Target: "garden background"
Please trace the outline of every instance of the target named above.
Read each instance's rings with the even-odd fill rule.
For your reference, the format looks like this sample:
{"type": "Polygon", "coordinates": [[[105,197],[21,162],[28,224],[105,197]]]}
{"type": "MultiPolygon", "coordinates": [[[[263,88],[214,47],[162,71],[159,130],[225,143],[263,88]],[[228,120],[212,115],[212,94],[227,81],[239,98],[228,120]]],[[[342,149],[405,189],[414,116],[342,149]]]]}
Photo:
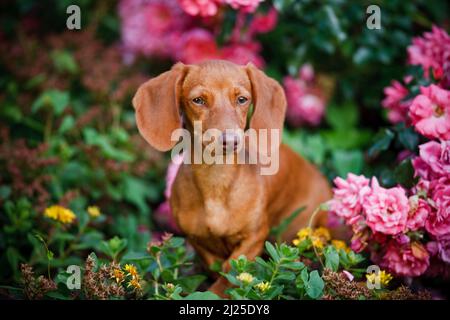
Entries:
{"type": "Polygon", "coordinates": [[[194,63],[207,59],[226,59],[243,65],[251,61],[283,85],[289,102],[283,140],[319,167],[332,182],[337,176],[334,200],[327,205],[336,223],[346,223],[351,229],[348,243],[331,240],[327,229],[301,230],[294,244],[275,244],[288,221],[274,229],[265,254],[254,262],[241,257],[226,276],[235,286],[229,293],[230,298],[269,299],[377,299],[446,298],[450,271],[450,72],[449,4],[445,1],[417,1],[201,0],[39,1],[9,0],[0,3],[0,294],[1,298],[58,299],[153,299],[218,298],[205,290],[212,281],[173,222],[167,200],[176,169],[169,156],[153,150],[137,133],[131,99],[140,84],[170,68],[174,62],[194,63]],[[381,289],[367,290],[365,270],[370,263],[382,266],[381,289]],[[68,30],[66,8],[74,3],[81,8],[81,30],[68,30]],[[381,8],[381,29],[368,29],[366,7],[374,4],[381,8]],[[81,266],[81,289],[69,290],[66,284],[71,274],[66,268],[71,265],[81,266]]]}

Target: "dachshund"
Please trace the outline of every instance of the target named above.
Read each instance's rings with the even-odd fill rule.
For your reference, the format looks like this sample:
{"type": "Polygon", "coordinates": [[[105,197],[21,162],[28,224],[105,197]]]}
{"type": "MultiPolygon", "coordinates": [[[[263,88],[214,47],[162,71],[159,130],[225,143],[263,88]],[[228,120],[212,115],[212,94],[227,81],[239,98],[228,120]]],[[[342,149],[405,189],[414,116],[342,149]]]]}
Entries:
{"type": "MultiPolygon", "coordinates": [[[[244,255],[249,259],[253,259],[260,254],[271,229],[289,216],[297,209],[304,206],[305,210],[295,217],[283,234],[283,241],[291,241],[300,228],[307,226],[313,213],[321,204],[331,198],[331,189],[327,180],[316,167],[276,139],[269,140],[269,150],[278,152],[279,168],[275,174],[261,175],[261,163],[234,163],[228,164],[186,163],[182,164],[173,183],[170,205],[177,224],[206,265],[210,266],[217,261],[222,262],[222,271],[226,272],[230,270],[229,260],[244,255]]],[[[286,99],[283,89],[277,81],[269,77],[251,63],[244,66],[221,60],[211,60],[197,64],[187,65],[178,62],[170,70],[142,84],[133,98],[137,126],[144,139],[158,151],[167,151],[173,148],[177,142],[172,139],[172,133],[183,127],[195,136],[194,123],[200,121],[203,133],[212,127],[222,132],[229,129],[276,130],[282,131],[286,108],[286,99]]],[[[218,277],[209,290],[223,296],[226,288],[230,285],[224,277],[218,277]]],[[[318,210],[311,226],[327,225],[327,213],[318,210]]],[[[223,134],[220,141],[225,145],[236,144],[238,135],[223,134]]]]}

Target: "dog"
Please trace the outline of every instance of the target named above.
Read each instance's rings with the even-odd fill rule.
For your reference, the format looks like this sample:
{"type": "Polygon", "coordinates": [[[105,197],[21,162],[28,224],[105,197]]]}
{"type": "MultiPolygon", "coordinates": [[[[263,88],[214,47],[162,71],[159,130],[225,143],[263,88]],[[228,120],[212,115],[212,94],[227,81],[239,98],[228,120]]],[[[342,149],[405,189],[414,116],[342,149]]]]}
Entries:
{"type": "MultiPolygon", "coordinates": [[[[222,261],[222,271],[226,272],[230,270],[229,260],[243,255],[252,260],[261,253],[272,226],[276,226],[300,207],[307,207],[292,222],[282,236],[284,241],[292,240],[300,228],[307,226],[312,214],[320,204],[331,198],[331,189],[327,180],[316,167],[276,139],[271,139],[269,148],[279,153],[279,169],[274,175],[261,175],[258,170],[261,164],[182,164],[173,184],[170,205],[177,224],[206,265],[210,266],[217,261],[222,261]]],[[[139,87],[133,99],[137,126],[141,134],[148,143],[160,151],[169,151],[177,142],[171,140],[171,133],[183,126],[192,133],[194,121],[200,121],[204,130],[212,128],[224,131],[228,129],[246,129],[247,124],[253,130],[270,129],[283,129],[286,106],[285,94],[280,84],[250,63],[243,66],[220,60],[211,60],[189,66],[178,62],[170,70],[148,81],[139,87]],[[248,122],[250,110],[253,105],[253,114],[248,122]]],[[[229,284],[225,278],[219,276],[209,290],[222,296],[229,284]]],[[[326,212],[320,211],[315,217],[312,226],[324,225],[328,222],[326,212]]],[[[221,143],[236,143],[236,136],[223,134],[221,143]]]]}

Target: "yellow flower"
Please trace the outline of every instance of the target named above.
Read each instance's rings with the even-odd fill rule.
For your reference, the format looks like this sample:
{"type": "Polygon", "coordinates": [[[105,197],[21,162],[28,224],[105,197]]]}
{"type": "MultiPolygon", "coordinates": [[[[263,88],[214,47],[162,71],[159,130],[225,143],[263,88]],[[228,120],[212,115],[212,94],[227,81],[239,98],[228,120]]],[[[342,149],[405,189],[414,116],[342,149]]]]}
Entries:
{"type": "Polygon", "coordinates": [[[263,282],[256,284],[255,287],[256,288],[262,293],[264,293],[268,291],[271,287],[269,283],[267,282],[263,282]]]}
{"type": "Polygon", "coordinates": [[[133,287],[135,289],[140,290],[142,288],[140,282],[139,278],[135,278],[133,277],[128,283],[128,287],[133,287]]]}
{"type": "Polygon", "coordinates": [[[330,233],[328,229],[323,227],[319,227],[315,229],[313,233],[313,236],[316,237],[323,239],[326,242],[330,240],[331,238],[330,233]]]}
{"type": "Polygon", "coordinates": [[[254,279],[252,275],[246,272],[242,272],[244,273],[240,273],[237,277],[237,279],[245,284],[247,284],[251,283],[254,279]]]}
{"type": "Polygon", "coordinates": [[[307,238],[307,237],[311,236],[312,232],[311,228],[307,227],[308,228],[304,228],[298,231],[297,235],[299,239],[298,239],[300,242],[307,238]]]}
{"type": "MultiPolygon", "coordinates": [[[[380,282],[381,285],[385,287],[386,287],[393,278],[393,276],[383,270],[378,273],[378,274],[380,282]]],[[[375,283],[376,281],[376,277],[377,277],[376,273],[369,273],[371,274],[366,274],[366,278],[370,281],[368,282],[375,283]]]]}
{"type": "Polygon", "coordinates": [[[345,251],[345,252],[349,252],[350,250],[350,249],[344,241],[340,240],[332,240],[331,243],[334,247],[335,249],[339,250],[341,249],[345,251]]]}
{"type": "Polygon", "coordinates": [[[312,244],[315,248],[322,249],[324,247],[324,243],[321,238],[315,237],[313,237],[312,240],[312,244]]]}
{"type": "Polygon", "coordinates": [[[124,280],[124,272],[122,270],[118,269],[114,269],[113,271],[112,278],[114,278],[117,283],[122,283],[124,280]]]}
{"type": "Polygon", "coordinates": [[[76,218],[76,215],[69,209],[63,207],[59,205],[55,205],[48,207],[44,212],[45,216],[54,220],[59,221],[65,224],[69,224],[73,222],[76,218]]]}
{"type": "Polygon", "coordinates": [[[137,278],[138,277],[138,273],[136,267],[134,265],[130,264],[126,264],[124,268],[124,269],[128,274],[129,275],[133,277],[133,278],[137,278]]]}
{"type": "Polygon", "coordinates": [[[98,206],[89,206],[87,209],[88,214],[92,217],[95,218],[101,215],[101,212],[98,206]]]}

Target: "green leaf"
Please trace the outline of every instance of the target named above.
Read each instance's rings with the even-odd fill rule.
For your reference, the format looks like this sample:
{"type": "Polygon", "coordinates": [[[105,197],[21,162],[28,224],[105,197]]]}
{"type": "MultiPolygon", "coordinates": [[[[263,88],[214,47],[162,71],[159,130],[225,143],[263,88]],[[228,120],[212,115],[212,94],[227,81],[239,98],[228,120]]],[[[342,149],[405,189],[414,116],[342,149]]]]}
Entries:
{"type": "Polygon", "coordinates": [[[221,298],[215,294],[209,291],[204,291],[206,292],[195,292],[190,294],[183,298],[181,299],[186,300],[221,300],[221,298]]]}
{"type": "Polygon", "coordinates": [[[309,276],[310,276],[308,283],[308,284],[305,288],[308,296],[313,299],[317,299],[322,296],[324,286],[324,282],[320,276],[317,270],[315,270],[311,272],[309,276]]]}
{"type": "Polygon", "coordinates": [[[265,247],[267,251],[271,257],[275,262],[279,262],[280,258],[280,257],[276,249],[275,248],[270,242],[266,241],[265,243],[265,247]]]}
{"type": "Polygon", "coordinates": [[[401,162],[394,170],[394,177],[397,183],[398,183],[407,188],[412,188],[417,180],[414,177],[414,169],[412,165],[412,163],[410,159],[406,159],[401,162]]]}
{"type": "Polygon", "coordinates": [[[174,281],[175,284],[179,284],[183,289],[183,291],[190,293],[194,292],[207,278],[207,276],[201,275],[193,275],[191,276],[181,277],[174,281]]]}
{"type": "Polygon", "coordinates": [[[383,129],[378,132],[374,138],[373,143],[373,145],[369,148],[368,153],[369,156],[372,157],[376,156],[379,152],[384,151],[388,149],[395,136],[393,132],[391,130],[387,129],[383,129]]]}
{"type": "Polygon", "coordinates": [[[398,138],[401,144],[407,149],[411,151],[415,151],[418,145],[419,141],[419,137],[412,127],[408,127],[398,132],[398,138]]]}
{"type": "Polygon", "coordinates": [[[54,90],[49,90],[42,93],[32,105],[32,112],[34,113],[38,111],[43,107],[51,107],[56,115],[61,115],[69,103],[69,93],[64,91],[54,90]]]}
{"type": "Polygon", "coordinates": [[[325,267],[330,269],[333,271],[337,271],[339,266],[339,254],[333,246],[327,246],[325,250],[324,249],[325,261],[325,267]]]}
{"type": "Polygon", "coordinates": [[[325,118],[329,125],[335,129],[346,131],[356,126],[358,122],[359,118],[359,114],[358,109],[355,104],[351,103],[347,103],[342,105],[331,105],[327,107],[326,114],[325,118]]]}
{"type": "Polygon", "coordinates": [[[346,151],[344,150],[336,150],[332,152],[332,158],[333,164],[338,176],[344,177],[349,173],[361,174],[364,164],[364,158],[363,153],[359,150],[346,151]]]}

